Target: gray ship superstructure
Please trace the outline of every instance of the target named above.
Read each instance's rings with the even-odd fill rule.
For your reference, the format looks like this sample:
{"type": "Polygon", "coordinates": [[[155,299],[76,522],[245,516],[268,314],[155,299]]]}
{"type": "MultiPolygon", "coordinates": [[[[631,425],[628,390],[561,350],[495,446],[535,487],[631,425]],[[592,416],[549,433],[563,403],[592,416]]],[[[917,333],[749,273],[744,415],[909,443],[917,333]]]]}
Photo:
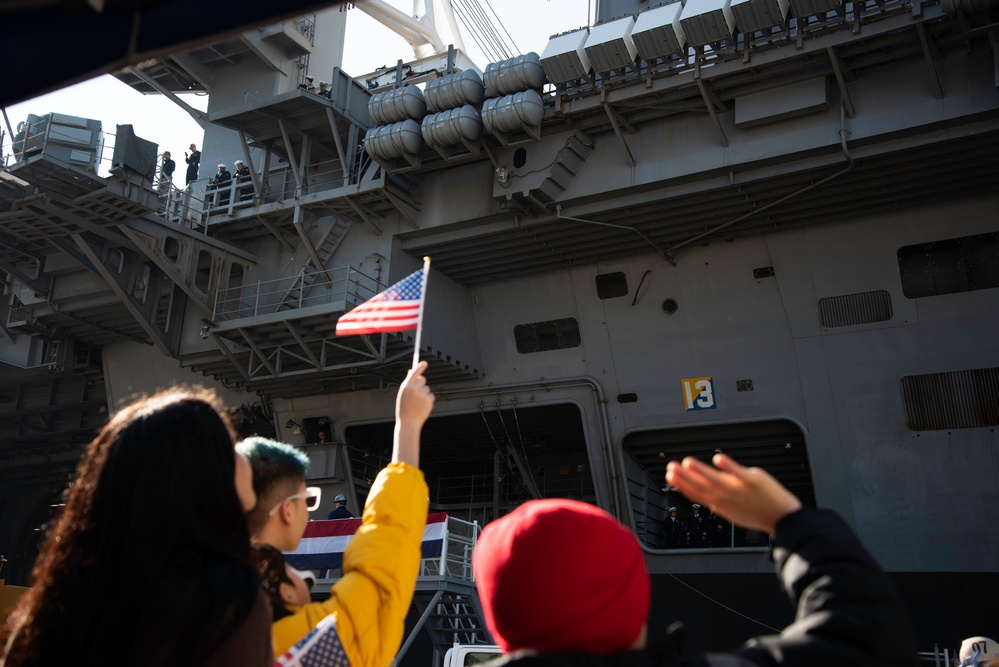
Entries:
{"type": "MultiPolygon", "coordinates": [[[[598,504],[632,527],[645,546],[654,587],[653,626],[682,617],[703,636],[731,644],[789,620],[765,556],[768,537],[716,524],[690,548],[668,548],[662,524],[670,505],[689,517],[691,505],[662,480],[667,460],[722,451],[769,470],[804,500],[842,513],[903,588],[926,646],[955,645],[986,617],[969,599],[999,584],[999,452],[995,430],[999,422],[999,68],[994,3],[808,0],[688,0],[684,3],[602,2],[596,25],[557,34],[543,50],[473,70],[454,48],[420,69],[406,64],[356,79],[329,63],[330,98],[296,88],[301,54],[275,60],[281,84],[244,96],[239,73],[208,109],[202,175],[238,156],[252,169],[244,182],[156,196],[141,141],[128,158],[119,128],[110,174],[81,145],[39,130],[39,151],[23,150],[3,175],[0,252],[6,287],[0,355],[8,362],[0,382],[2,535],[26,557],[86,438],[121,397],[176,380],[219,385],[245,433],[267,433],[305,448],[313,459],[309,481],[360,506],[390,446],[395,389],[412,361],[414,333],[336,337],[337,317],[432,259],[421,348],[438,401],[423,436],[432,509],[482,525],[531,497],[568,496],[598,504]]],[[[227,66],[214,46],[118,75],[137,87],[178,85],[200,62],[206,81],[227,66]]],[[[38,128],[79,127],[86,119],[37,118],[38,128]]],[[[614,563],[594,563],[594,577],[614,563]]]]}

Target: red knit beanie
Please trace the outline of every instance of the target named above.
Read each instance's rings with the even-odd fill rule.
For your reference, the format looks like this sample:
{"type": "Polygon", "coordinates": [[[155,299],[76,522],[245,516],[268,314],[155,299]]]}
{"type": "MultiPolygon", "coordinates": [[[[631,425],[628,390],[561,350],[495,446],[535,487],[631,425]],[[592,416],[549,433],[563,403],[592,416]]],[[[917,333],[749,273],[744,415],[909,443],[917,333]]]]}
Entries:
{"type": "Polygon", "coordinates": [[[486,525],[473,554],[473,567],[487,626],[504,653],[520,649],[565,653],[570,652],[611,653],[631,648],[647,620],[650,604],[650,583],[641,549],[633,534],[604,511],[586,503],[561,499],[528,501],[508,515],[486,525]]]}

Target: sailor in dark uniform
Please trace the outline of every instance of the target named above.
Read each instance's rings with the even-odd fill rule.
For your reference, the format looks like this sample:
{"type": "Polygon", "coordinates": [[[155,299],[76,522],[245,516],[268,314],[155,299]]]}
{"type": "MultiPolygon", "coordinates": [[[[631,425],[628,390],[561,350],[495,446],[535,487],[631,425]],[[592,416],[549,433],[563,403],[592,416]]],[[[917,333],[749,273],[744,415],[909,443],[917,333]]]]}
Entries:
{"type": "Polygon", "coordinates": [[[702,548],[708,546],[708,533],[709,525],[707,521],[707,517],[701,514],[701,505],[696,503],[691,506],[692,512],[691,516],[687,521],[687,546],[693,548],[702,548]]]}
{"type": "Polygon", "coordinates": [[[711,511],[708,517],[710,546],[715,547],[728,547],[732,546],[731,528],[730,524],[717,514],[711,511]]]}
{"type": "Polygon", "coordinates": [[[191,153],[189,154],[185,151],[185,162],[187,163],[186,184],[189,185],[198,179],[199,168],[201,156],[201,152],[197,150],[196,145],[192,143],[189,147],[191,153]]]}
{"type": "Polygon", "coordinates": [[[674,505],[668,508],[668,513],[663,523],[665,540],[665,548],[679,548],[684,546],[685,541],[685,527],[683,521],[677,515],[677,509],[674,505]]]}
{"type": "Polygon", "coordinates": [[[253,187],[252,180],[249,168],[240,160],[236,160],[234,167],[236,171],[234,175],[238,184],[238,197],[240,201],[245,201],[253,198],[253,187]]]}
{"type": "Polygon", "coordinates": [[[230,186],[232,179],[232,175],[221,162],[218,166],[218,171],[211,182],[218,192],[218,206],[228,206],[230,198],[230,186]]]}

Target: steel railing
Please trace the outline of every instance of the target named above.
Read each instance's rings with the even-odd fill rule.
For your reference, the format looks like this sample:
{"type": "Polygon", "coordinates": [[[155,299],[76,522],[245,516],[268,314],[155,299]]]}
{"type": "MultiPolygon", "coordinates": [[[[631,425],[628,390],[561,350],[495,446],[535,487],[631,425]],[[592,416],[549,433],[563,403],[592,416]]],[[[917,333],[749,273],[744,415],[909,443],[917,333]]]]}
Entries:
{"type": "Polygon", "coordinates": [[[347,265],[342,267],[320,271],[302,271],[298,275],[217,290],[212,320],[218,322],[316,306],[339,302],[350,303],[356,305],[369,299],[384,288],[377,280],[347,265]]]}

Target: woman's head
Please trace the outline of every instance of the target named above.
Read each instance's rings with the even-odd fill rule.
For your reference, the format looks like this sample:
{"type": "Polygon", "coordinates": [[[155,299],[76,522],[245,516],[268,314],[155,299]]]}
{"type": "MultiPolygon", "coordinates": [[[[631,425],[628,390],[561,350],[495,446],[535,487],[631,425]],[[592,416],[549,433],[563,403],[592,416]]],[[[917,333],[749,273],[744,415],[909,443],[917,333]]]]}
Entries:
{"type": "Polygon", "coordinates": [[[237,467],[233,429],[211,393],[203,390],[178,388],[144,398],[120,410],[91,443],[81,463],[64,508],[42,548],[34,569],[35,585],[9,620],[16,634],[14,648],[23,641],[27,654],[72,652],[75,639],[89,646],[101,646],[100,637],[116,644],[133,634],[136,645],[163,652],[165,661],[184,635],[178,626],[167,632],[165,622],[188,626],[196,618],[204,625],[183,641],[191,655],[210,650],[230,631],[234,617],[241,620],[255,595],[244,506],[252,499],[252,483],[244,466],[237,467]],[[154,624],[135,611],[154,598],[162,621],[154,624]],[[76,628],[65,641],[67,626],[76,628]]]}

